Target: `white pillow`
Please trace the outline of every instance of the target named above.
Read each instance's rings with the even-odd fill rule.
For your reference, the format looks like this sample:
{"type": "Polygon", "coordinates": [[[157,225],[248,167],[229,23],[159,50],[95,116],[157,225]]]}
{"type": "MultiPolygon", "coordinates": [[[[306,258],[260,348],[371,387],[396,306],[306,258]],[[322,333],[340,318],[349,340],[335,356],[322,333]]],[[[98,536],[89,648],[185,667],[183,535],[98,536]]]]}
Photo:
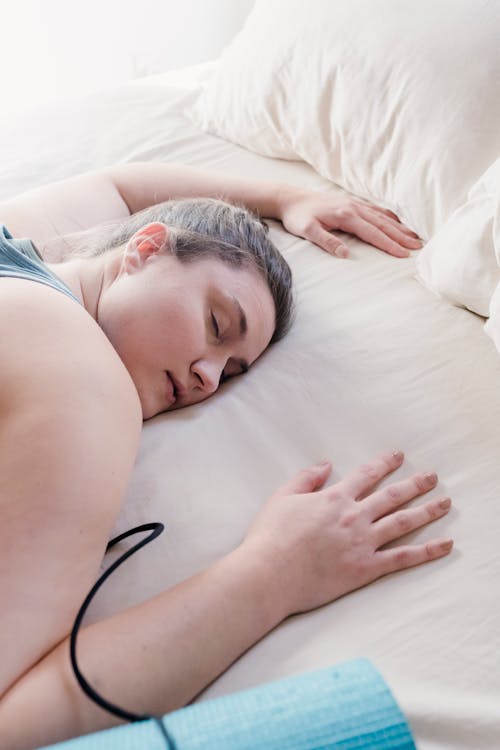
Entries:
{"type": "Polygon", "coordinates": [[[428,288],[458,306],[464,307],[484,317],[489,317],[492,297],[500,281],[500,158],[493,164],[470,190],[467,201],[458,208],[424,248],[418,253],[416,265],[419,277],[428,288]]]}
{"type": "Polygon", "coordinates": [[[456,210],[450,218],[418,255],[416,266],[420,280],[431,290],[456,305],[464,307],[488,319],[484,327],[485,332],[490,336],[500,353],[500,158],[498,158],[471,189],[466,202],[456,210]]]}
{"type": "Polygon", "coordinates": [[[471,0],[290,0],[258,0],[242,30],[221,55],[218,66],[198,102],[194,117],[202,128],[264,155],[288,159],[301,159],[312,165],[320,174],[356,194],[392,209],[427,240],[465,198],[469,188],[500,152],[500,3],[471,0]]]}

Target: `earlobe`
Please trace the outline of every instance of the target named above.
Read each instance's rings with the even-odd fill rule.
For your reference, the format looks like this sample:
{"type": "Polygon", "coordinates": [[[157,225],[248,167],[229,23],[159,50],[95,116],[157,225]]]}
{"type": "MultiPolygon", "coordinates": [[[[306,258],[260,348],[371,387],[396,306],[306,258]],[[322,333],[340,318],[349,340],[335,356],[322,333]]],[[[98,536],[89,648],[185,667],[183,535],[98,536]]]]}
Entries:
{"type": "Polygon", "coordinates": [[[149,258],[167,250],[169,238],[169,228],[164,224],[156,222],[144,226],[130,238],[125,249],[123,260],[124,268],[127,273],[133,273],[141,269],[145,264],[149,258]]]}

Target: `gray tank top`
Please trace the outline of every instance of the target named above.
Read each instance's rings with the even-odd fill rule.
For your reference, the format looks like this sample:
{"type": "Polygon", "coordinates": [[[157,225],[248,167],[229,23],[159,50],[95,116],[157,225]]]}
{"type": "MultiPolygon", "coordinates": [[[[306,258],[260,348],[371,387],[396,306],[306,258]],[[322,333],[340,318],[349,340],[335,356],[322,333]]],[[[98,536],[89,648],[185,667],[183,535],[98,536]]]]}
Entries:
{"type": "Polygon", "coordinates": [[[27,239],[14,239],[5,226],[0,225],[0,277],[12,277],[30,280],[45,284],[67,295],[80,304],[82,304],[71,291],[45,264],[31,241],[27,239]]]}

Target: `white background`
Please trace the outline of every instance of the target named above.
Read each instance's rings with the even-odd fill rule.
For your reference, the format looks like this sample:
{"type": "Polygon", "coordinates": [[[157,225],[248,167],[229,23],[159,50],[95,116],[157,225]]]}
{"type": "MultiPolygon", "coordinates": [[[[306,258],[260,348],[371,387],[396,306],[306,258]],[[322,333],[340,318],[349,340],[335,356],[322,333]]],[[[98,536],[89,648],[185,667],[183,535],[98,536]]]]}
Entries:
{"type": "Polygon", "coordinates": [[[253,4],[253,0],[113,0],[2,0],[2,40],[0,46],[0,63],[3,103],[7,108],[20,110],[70,94],[93,91],[121,81],[217,58],[223,48],[241,27],[253,4]]]}

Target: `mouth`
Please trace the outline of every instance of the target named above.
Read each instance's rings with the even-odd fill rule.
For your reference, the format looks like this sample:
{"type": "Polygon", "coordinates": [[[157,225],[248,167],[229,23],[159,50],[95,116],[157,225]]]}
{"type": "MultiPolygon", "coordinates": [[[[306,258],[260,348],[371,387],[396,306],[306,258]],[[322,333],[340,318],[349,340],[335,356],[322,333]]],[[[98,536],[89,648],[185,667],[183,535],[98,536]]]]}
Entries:
{"type": "Polygon", "coordinates": [[[166,371],[166,396],[168,404],[167,408],[171,406],[176,403],[177,397],[177,388],[175,383],[173,379],[168,371],[166,371]]]}
{"type": "Polygon", "coordinates": [[[172,405],[184,396],[186,395],[186,389],[175,377],[170,371],[166,371],[168,393],[171,401],[172,402],[168,405],[172,405]]]}

